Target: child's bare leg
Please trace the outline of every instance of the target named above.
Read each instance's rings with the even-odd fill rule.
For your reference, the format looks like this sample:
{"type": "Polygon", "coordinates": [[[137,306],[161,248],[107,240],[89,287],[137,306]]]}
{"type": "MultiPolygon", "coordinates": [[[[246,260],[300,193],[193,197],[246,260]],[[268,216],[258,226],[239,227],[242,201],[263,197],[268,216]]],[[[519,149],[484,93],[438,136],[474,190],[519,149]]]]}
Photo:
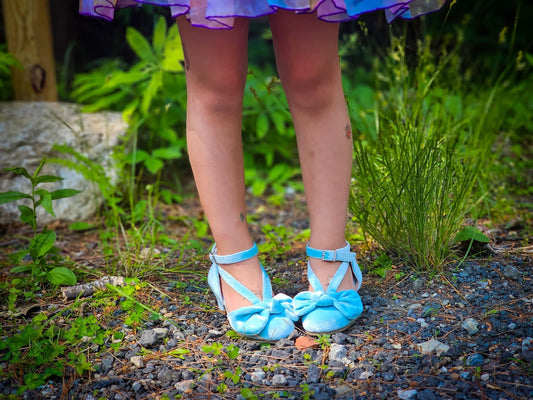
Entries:
{"type": "MultiPolygon", "coordinates": [[[[217,245],[218,254],[223,255],[231,254],[249,249],[253,244],[246,220],[246,213],[241,128],[243,92],[247,74],[247,48],[248,20],[236,18],[233,30],[211,30],[192,26],[183,16],[177,19],[184,48],[188,98],[187,103],[187,139],[189,156],[201,202],[217,245]]],[[[222,267],[262,299],[262,281],[258,258],[222,267]]],[[[230,289],[222,279],[222,290],[224,294],[226,309],[230,311],[250,303],[230,289]]]]}
{"type": "MultiPolygon", "coordinates": [[[[338,24],[319,21],[314,14],[296,15],[292,12],[279,11],[269,17],[270,25],[272,30],[278,70],[286,95],[295,126],[299,153],[310,218],[311,233],[310,246],[314,248],[331,250],[345,247],[345,233],[352,164],[352,134],[342,86],[338,52],[338,24]]],[[[315,259],[311,259],[312,268],[325,289],[329,278],[333,276],[339,264],[315,259]]],[[[354,285],[351,274],[347,274],[338,290],[354,289],[354,285]]]]}

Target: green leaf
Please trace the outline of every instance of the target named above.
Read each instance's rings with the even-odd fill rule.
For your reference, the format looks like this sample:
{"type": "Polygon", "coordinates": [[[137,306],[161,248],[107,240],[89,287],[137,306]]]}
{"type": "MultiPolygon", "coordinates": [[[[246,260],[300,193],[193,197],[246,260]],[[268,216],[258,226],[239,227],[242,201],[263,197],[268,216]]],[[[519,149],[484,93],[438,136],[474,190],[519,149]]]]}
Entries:
{"type": "Polygon", "coordinates": [[[180,148],[176,147],[169,147],[165,148],[160,148],[153,151],[152,155],[157,158],[162,159],[169,159],[167,160],[177,159],[181,158],[182,154],[182,152],[180,148]]]}
{"type": "Polygon", "coordinates": [[[34,182],[34,186],[36,185],[35,180],[39,174],[43,167],[45,163],[45,161],[46,160],[42,159],[39,165],[34,173],[32,180],[33,184],[34,182]]]}
{"type": "Polygon", "coordinates": [[[4,204],[9,202],[18,200],[26,198],[31,199],[31,195],[16,191],[7,191],[9,192],[4,192],[0,193],[0,204],[4,204]]]}
{"type": "Polygon", "coordinates": [[[54,285],[75,285],[77,281],[75,274],[69,269],[65,267],[56,267],[51,270],[47,273],[47,277],[48,281],[54,285]]]}
{"type": "Polygon", "coordinates": [[[126,39],[128,43],[132,49],[142,61],[155,62],[155,57],[151,47],[149,43],[142,34],[138,31],[131,27],[128,27],[126,33],[126,39]]]}
{"type": "Polygon", "coordinates": [[[46,230],[39,234],[34,237],[30,243],[29,248],[29,252],[34,261],[40,257],[48,253],[52,248],[54,244],[56,239],[56,235],[54,231],[50,231],[46,230]]]}
{"type": "Polygon", "coordinates": [[[41,206],[50,214],[55,217],[52,204],[52,198],[51,193],[43,189],[38,189],[35,191],[40,197],[39,201],[35,204],[39,205],[43,205],[41,206]]]}
{"type": "Polygon", "coordinates": [[[10,168],[5,168],[2,170],[12,172],[18,175],[22,175],[29,179],[31,181],[33,181],[33,179],[29,174],[25,168],[21,167],[8,167],[10,168]]]}
{"type": "Polygon", "coordinates": [[[163,168],[164,164],[162,161],[157,158],[151,156],[145,160],[144,163],[145,167],[153,174],[155,174],[161,170],[163,168]]]}
{"type": "Polygon", "coordinates": [[[268,132],[269,128],[269,120],[267,116],[263,113],[262,113],[258,115],[256,123],[256,129],[257,137],[260,139],[265,137],[268,132]]]}
{"type": "Polygon", "coordinates": [[[490,239],[480,231],[476,228],[471,226],[467,226],[460,230],[455,237],[455,242],[460,242],[474,240],[483,243],[489,243],[490,239]]]}
{"type": "Polygon", "coordinates": [[[69,229],[73,230],[74,231],[84,231],[89,230],[95,228],[95,225],[92,225],[84,221],[78,221],[80,222],[75,222],[69,225],[69,229]]]}
{"type": "Polygon", "coordinates": [[[30,225],[35,232],[36,228],[35,216],[32,208],[29,207],[24,205],[20,205],[18,206],[20,213],[20,218],[21,222],[30,224],[30,225]]]}
{"type": "Polygon", "coordinates": [[[184,60],[184,56],[183,49],[180,36],[178,31],[177,24],[174,24],[169,28],[164,50],[164,57],[162,63],[162,67],[165,71],[172,72],[178,72],[183,71],[182,63],[184,60]]]}
{"type": "Polygon", "coordinates": [[[11,273],[23,273],[27,272],[31,270],[31,265],[19,265],[21,266],[16,266],[11,269],[10,272],[11,273]]]}
{"type": "Polygon", "coordinates": [[[159,90],[162,86],[163,71],[161,70],[154,71],[148,86],[145,90],[143,96],[141,103],[141,109],[146,115],[149,111],[152,100],[156,95],[159,90]]]}
{"type": "Polygon", "coordinates": [[[53,200],[65,198],[72,197],[82,192],[82,191],[79,190],[66,188],[67,189],[61,189],[51,192],[51,199],[53,200]]]}
{"type": "Polygon", "coordinates": [[[161,55],[164,49],[166,32],[167,30],[167,24],[165,18],[161,15],[158,20],[154,29],[153,36],[153,40],[152,40],[154,52],[155,52],[157,56],[161,55]]]}
{"type": "Polygon", "coordinates": [[[150,156],[146,151],[142,150],[137,150],[137,151],[129,153],[125,155],[125,162],[131,164],[136,164],[145,160],[150,156]]]}
{"type": "Polygon", "coordinates": [[[59,181],[64,179],[64,178],[56,176],[48,175],[42,175],[35,178],[34,184],[37,185],[41,183],[54,182],[59,181]]]}

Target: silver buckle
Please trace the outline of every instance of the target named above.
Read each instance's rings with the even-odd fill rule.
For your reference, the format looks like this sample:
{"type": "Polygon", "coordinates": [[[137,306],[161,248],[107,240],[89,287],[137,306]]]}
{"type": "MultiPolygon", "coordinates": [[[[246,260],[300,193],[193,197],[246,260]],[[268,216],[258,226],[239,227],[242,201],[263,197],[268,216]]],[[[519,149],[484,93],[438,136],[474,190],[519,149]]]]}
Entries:
{"type": "Polygon", "coordinates": [[[335,261],[337,260],[336,253],[337,250],[323,250],[322,253],[322,260],[325,261],[335,261]],[[326,253],[332,251],[333,253],[333,260],[330,260],[326,259],[326,253]]]}

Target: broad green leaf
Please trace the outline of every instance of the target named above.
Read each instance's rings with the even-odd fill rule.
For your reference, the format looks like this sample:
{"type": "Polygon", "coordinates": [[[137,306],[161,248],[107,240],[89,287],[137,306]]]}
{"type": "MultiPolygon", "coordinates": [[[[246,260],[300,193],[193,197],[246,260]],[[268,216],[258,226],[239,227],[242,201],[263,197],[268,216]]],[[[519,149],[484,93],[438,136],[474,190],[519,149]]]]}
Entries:
{"type": "Polygon", "coordinates": [[[43,205],[41,206],[50,214],[55,217],[55,215],[53,210],[52,199],[51,193],[43,189],[38,189],[35,191],[40,197],[39,201],[35,204],[39,205],[43,205]]]}
{"type": "Polygon", "coordinates": [[[477,241],[483,243],[487,243],[491,240],[480,231],[474,227],[470,226],[465,226],[462,230],[458,232],[455,238],[455,242],[469,241],[472,240],[477,241]]]}
{"type": "Polygon", "coordinates": [[[267,116],[263,113],[262,113],[258,115],[256,125],[257,137],[260,139],[265,137],[268,132],[269,128],[269,120],[267,116]]]}
{"type": "Polygon", "coordinates": [[[69,269],[65,267],[57,267],[50,270],[47,274],[47,280],[54,285],[75,285],[77,281],[75,274],[69,269]]]}
{"type": "Polygon", "coordinates": [[[65,198],[72,197],[82,192],[82,191],[79,190],[66,188],[67,189],[61,189],[51,192],[51,199],[53,200],[65,198]]]}
{"type": "Polygon", "coordinates": [[[4,204],[9,202],[27,198],[31,200],[31,195],[16,191],[7,191],[9,192],[4,192],[0,193],[0,204],[4,204]]]}
{"type": "Polygon", "coordinates": [[[158,20],[154,29],[153,36],[153,48],[156,56],[160,56],[164,49],[166,32],[167,30],[167,24],[165,19],[162,15],[158,20]]]}
{"type": "Polygon", "coordinates": [[[252,192],[254,196],[261,196],[265,191],[267,187],[267,183],[266,180],[259,179],[255,181],[254,181],[252,185],[252,192]]]}
{"type": "Polygon", "coordinates": [[[137,150],[137,151],[129,153],[125,155],[125,159],[126,163],[132,164],[136,164],[145,160],[149,157],[149,155],[146,151],[142,150],[137,150]]]}
{"type": "Polygon", "coordinates": [[[163,168],[164,164],[162,161],[154,157],[150,157],[145,160],[144,163],[145,167],[153,174],[155,174],[161,170],[163,168]]]}
{"type": "Polygon", "coordinates": [[[164,50],[164,57],[162,63],[162,67],[165,71],[172,72],[179,72],[183,71],[182,63],[184,60],[184,55],[180,36],[178,31],[177,24],[174,24],[169,28],[164,50]]]}
{"type": "Polygon", "coordinates": [[[24,205],[20,205],[18,206],[20,213],[20,218],[21,222],[30,224],[34,231],[36,230],[36,225],[34,213],[32,208],[29,207],[24,205]]]}
{"type": "Polygon", "coordinates": [[[12,273],[22,273],[26,272],[31,271],[31,265],[20,265],[14,267],[9,271],[12,273]]]}
{"type": "Polygon", "coordinates": [[[18,175],[22,175],[29,179],[31,182],[33,179],[29,174],[25,168],[21,167],[8,167],[10,168],[5,168],[2,170],[12,172],[18,175]]]}
{"type": "Polygon", "coordinates": [[[151,47],[149,43],[143,35],[138,31],[131,27],[128,27],[126,33],[126,39],[128,43],[132,49],[138,56],[141,60],[149,62],[155,62],[155,57],[151,47]]]}
{"type": "Polygon", "coordinates": [[[54,182],[63,180],[64,178],[56,176],[48,175],[42,175],[35,178],[34,184],[37,185],[41,183],[54,182]]]}
{"type": "Polygon", "coordinates": [[[153,151],[152,155],[157,158],[162,159],[169,159],[167,160],[177,159],[181,158],[182,154],[182,152],[180,148],[174,147],[169,147],[165,148],[160,148],[153,151]]]}
{"type": "Polygon", "coordinates": [[[54,231],[50,231],[46,230],[39,234],[34,237],[30,243],[29,248],[29,252],[34,261],[40,257],[48,253],[52,248],[54,244],[56,239],[56,235],[54,231]]]}

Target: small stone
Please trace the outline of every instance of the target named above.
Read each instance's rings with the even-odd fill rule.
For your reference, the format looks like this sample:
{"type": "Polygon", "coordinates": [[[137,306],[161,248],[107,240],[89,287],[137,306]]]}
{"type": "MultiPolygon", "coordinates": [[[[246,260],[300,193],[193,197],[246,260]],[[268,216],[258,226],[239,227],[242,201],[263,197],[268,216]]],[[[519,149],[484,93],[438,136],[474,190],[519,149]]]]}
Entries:
{"type": "Polygon", "coordinates": [[[106,372],[112,369],[114,362],[114,358],[111,356],[106,356],[102,358],[101,366],[101,370],[104,372],[106,372]]]}
{"type": "Polygon", "coordinates": [[[394,372],[388,371],[387,372],[383,372],[382,375],[384,381],[389,382],[393,381],[395,379],[395,375],[394,372]]]}
{"type": "Polygon", "coordinates": [[[503,273],[505,277],[515,280],[521,280],[523,276],[523,274],[521,271],[510,265],[508,265],[504,268],[503,273]]]}
{"type": "Polygon", "coordinates": [[[511,322],[511,323],[508,324],[508,328],[511,330],[515,329],[517,325],[516,324],[511,322]]]}
{"type": "Polygon", "coordinates": [[[153,328],[153,330],[157,337],[157,339],[162,339],[168,336],[169,330],[170,329],[164,328],[153,328]]]}
{"type": "Polygon", "coordinates": [[[285,376],[281,374],[275,374],[272,378],[271,382],[273,386],[284,386],[287,384],[287,380],[285,376]]]}
{"type": "Polygon", "coordinates": [[[478,352],[467,357],[466,364],[468,366],[482,366],[484,362],[484,357],[480,354],[478,352]]]}
{"type": "Polygon", "coordinates": [[[369,371],[365,371],[361,373],[358,379],[361,380],[366,380],[373,376],[374,375],[373,372],[369,371]]]}
{"type": "Polygon", "coordinates": [[[467,318],[462,322],[461,327],[466,330],[469,335],[473,335],[479,331],[478,326],[478,321],[472,318],[467,318]]]}
{"type": "Polygon", "coordinates": [[[186,380],[175,383],[174,388],[177,390],[178,394],[188,394],[192,393],[193,390],[194,380],[190,379],[192,380],[186,380]]]}
{"type": "Polygon", "coordinates": [[[319,382],[321,370],[320,369],[316,364],[312,364],[308,366],[307,375],[307,381],[310,383],[315,383],[319,382]]]}
{"type": "Polygon", "coordinates": [[[138,343],[144,347],[150,347],[157,343],[158,338],[157,334],[154,330],[148,329],[150,330],[145,330],[141,331],[140,337],[138,343]]]}
{"type": "Polygon", "coordinates": [[[345,396],[352,392],[353,390],[353,388],[347,385],[341,385],[335,389],[336,398],[346,398],[345,396]]]}
{"type": "Polygon", "coordinates": [[[142,368],[144,364],[143,363],[143,356],[133,356],[130,358],[130,362],[135,366],[139,368],[142,368]]]}
{"type": "Polygon", "coordinates": [[[219,337],[223,335],[223,332],[219,330],[213,329],[212,329],[208,331],[208,336],[214,338],[219,337]]]}
{"type": "Polygon", "coordinates": [[[430,325],[426,323],[424,318],[418,318],[416,321],[420,324],[421,328],[425,328],[429,326],[430,325]]]}
{"type": "Polygon", "coordinates": [[[347,354],[347,350],[345,346],[340,344],[332,343],[329,352],[329,360],[332,361],[341,361],[346,358],[347,354]]]}
{"type": "Polygon", "coordinates": [[[347,338],[347,335],[341,332],[337,332],[339,333],[334,333],[332,336],[332,341],[333,339],[334,343],[341,344],[345,343],[347,338]]]}
{"type": "Polygon", "coordinates": [[[142,385],[139,381],[135,381],[132,385],[132,389],[134,392],[138,392],[141,389],[142,385]]]}
{"type": "Polygon", "coordinates": [[[480,376],[481,380],[486,382],[490,379],[490,375],[488,374],[484,374],[480,376]]]}
{"type": "Polygon", "coordinates": [[[436,398],[434,391],[433,391],[429,389],[425,389],[418,393],[416,397],[417,399],[418,400],[435,400],[436,398]]]}
{"type": "Polygon", "coordinates": [[[256,370],[250,374],[251,378],[251,381],[258,384],[262,384],[266,376],[266,374],[264,371],[260,370],[256,370]]]}
{"type": "Polygon", "coordinates": [[[402,344],[400,343],[393,343],[392,346],[393,349],[397,350],[401,350],[402,348],[402,344]]]}
{"type": "Polygon", "coordinates": [[[416,291],[421,291],[425,284],[425,280],[423,279],[416,279],[413,283],[413,289],[416,291]]]}
{"type": "Polygon", "coordinates": [[[417,393],[417,391],[413,389],[409,390],[398,390],[398,397],[403,400],[407,400],[413,398],[417,393]]]}
{"type": "Polygon", "coordinates": [[[431,339],[428,341],[417,345],[419,348],[422,354],[429,354],[434,352],[438,355],[449,350],[449,346],[434,339],[431,339]]]}

